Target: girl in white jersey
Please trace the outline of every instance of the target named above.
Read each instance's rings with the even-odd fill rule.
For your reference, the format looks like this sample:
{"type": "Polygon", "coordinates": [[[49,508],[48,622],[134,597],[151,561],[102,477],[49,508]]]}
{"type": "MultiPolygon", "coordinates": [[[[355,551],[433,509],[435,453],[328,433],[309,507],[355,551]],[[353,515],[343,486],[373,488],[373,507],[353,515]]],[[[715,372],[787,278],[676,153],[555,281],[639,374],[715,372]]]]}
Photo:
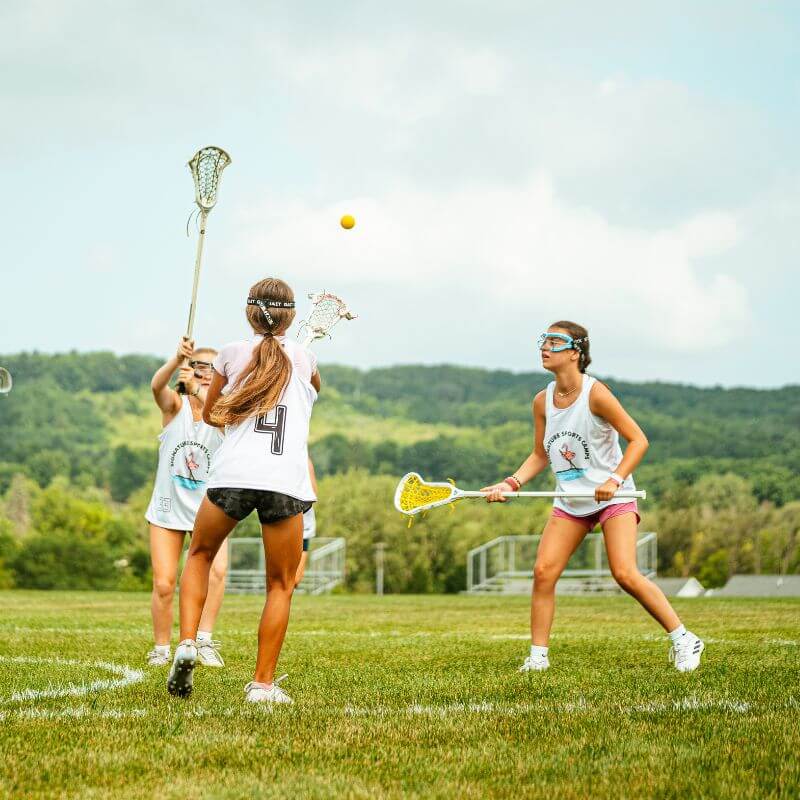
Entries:
{"type": "Polygon", "coordinates": [[[692,671],[698,667],[704,643],[684,627],[660,588],[639,573],[636,557],[638,513],[637,504],[614,496],[620,488],[635,490],[632,474],[649,447],[644,433],[605,385],[584,373],[590,363],[588,331],[581,326],[569,321],[555,322],[539,340],[543,367],[555,375],[555,381],[536,395],[532,406],[535,426],[534,449],[516,472],[500,483],[485,488],[488,502],[505,502],[502,492],[515,491],[550,465],[556,477],[556,491],[593,491],[594,499],[555,499],[553,513],[543,532],[536,556],[531,613],[531,650],[520,670],[524,672],[545,670],[549,667],[548,644],[554,613],[556,583],[572,555],[587,533],[598,525],[602,527],[611,573],[621,588],[634,597],[667,631],[671,640],[670,658],[680,672],[692,671]],[[624,455],[619,444],[620,434],[629,442],[624,455]]]}
{"type": "MultiPolygon", "coordinates": [[[[218,351],[208,348],[194,349],[194,343],[184,338],[179,343],[176,355],[169,359],[153,376],[151,386],[154,398],[162,413],[162,430],[159,436],[158,466],[152,496],[145,516],[150,525],[150,547],[153,577],[151,608],[155,645],[146,658],[151,666],[169,665],[173,610],[173,599],[179,562],[186,533],[193,530],[196,514],[204,494],[214,455],[223,440],[220,431],[202,421],[202,410],[211,377],[211,361],[218,351]],[[180,368],[179,380],[189,393],[181,395],[168,385],[176,369],[187,358],[190,366],[180,368]]],[[[224,663],[212,638],[212,630],[222,602],[227,564],[227,549],[219,553],[212,566],[208,599],[203,609],[198,636],[200,662],[207,666],[223,667],[224,663]]]]}
{"type": "Polygon", "coordinates": [[[261,523],[266,558],[267,598],[259,627],[257,659],[254,678],[244,689],[249,702],[292,703],[273,677],[288,623],[295,579],[302,552],[303,516],[316,499],[309,475],[307,443],[311,411],[321,385],[314,354],[284,335],[294,319],[294,295],[287,283],[270,277],[252,286],[247,302],[246,313],[254,338],[225,345],[213,363],[214,372],[204,408],[204,418],[209,424],[225,426],[225,439],[218,453],[207,494],[200,507],[182,579],[180,597],[181,643],[177,649],[167,684],[170,693],[185,697],[192,692],[193,670],[198,656],[195,638],[208,590],[209,573],[214,557],[237,522],[256,509],[261,523]]]}

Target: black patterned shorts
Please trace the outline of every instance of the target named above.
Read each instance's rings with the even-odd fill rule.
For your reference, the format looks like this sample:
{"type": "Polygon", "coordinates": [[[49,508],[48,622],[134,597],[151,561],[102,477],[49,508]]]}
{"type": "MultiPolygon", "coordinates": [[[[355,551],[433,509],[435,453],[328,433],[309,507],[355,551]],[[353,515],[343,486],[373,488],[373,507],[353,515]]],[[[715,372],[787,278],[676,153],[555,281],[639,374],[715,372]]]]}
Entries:
{"type": "Polygon", "coordinates": [[[231,488],[211,488],[206,491],[208,499],[230,517],[239,521],[247,517],[253,510],[257,511],[260,524],[271,524],[298,514],[304,513],[312,507],[313,503],[309,501],[302,501],[284,494],[266,490],[231,488]]]}

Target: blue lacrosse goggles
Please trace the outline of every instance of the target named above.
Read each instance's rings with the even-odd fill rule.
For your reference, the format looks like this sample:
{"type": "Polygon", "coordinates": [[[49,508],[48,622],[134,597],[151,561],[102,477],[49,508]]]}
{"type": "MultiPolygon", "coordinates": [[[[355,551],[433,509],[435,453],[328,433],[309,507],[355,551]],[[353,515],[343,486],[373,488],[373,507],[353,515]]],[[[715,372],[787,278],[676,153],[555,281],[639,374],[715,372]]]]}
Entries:
{"type": "Polygon", "coordinates": [[[544,333],[539,336],[537,343],[538,350],[543,350],[546,343],[549,347],[550,352],[555,353],[573,349],[580,349],[576,346],[588,341],[588,337],[573,339],[570,335],[559,333],[544,333]]]}

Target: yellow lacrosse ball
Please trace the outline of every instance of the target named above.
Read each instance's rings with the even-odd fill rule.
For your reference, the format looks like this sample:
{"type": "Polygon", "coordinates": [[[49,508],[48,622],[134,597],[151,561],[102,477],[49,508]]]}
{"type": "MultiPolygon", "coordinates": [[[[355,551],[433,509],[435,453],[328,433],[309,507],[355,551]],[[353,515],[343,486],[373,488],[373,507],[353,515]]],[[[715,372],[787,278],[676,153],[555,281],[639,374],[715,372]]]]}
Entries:
{"type": "Polygon", "coordinates": [[[355,225],[355,218],[351,215],[347,214],[341,217],[340,223],[344,229],[352,229],[355,225]]]}

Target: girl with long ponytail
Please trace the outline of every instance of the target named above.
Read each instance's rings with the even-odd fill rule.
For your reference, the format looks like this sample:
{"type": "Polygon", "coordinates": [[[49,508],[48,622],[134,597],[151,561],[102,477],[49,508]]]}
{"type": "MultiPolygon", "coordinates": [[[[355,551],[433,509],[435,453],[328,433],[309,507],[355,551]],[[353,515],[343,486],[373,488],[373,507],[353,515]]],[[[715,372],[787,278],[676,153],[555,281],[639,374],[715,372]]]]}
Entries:
{"type": "Polygon", "coordinates": [[[245,313],[254,334],[250,339],[232,342],[221,349],[213,364],[214,371],[202,415],[207,423],[225,429],[224,441],[218,452],[208,490],[199,510],[180,586],[181,643],[176,651],[167,684],[170,694],[186,696],[192,692],[197,652],[195,638],[208,587],[209,570],[215,555],[237,523],[256,509],[261,524],[266,560],[267,597],[259,626],[257,661],[253,680],[244,688],[247,702],[289,703],[293,701],[273,678],[288,623],[292,595],[303,548],[303,515],[316,500],[308,469],[307,439],[312,408],[321,386],[314,353],[284,336],[295,316],[293,291],[282,279],[266,278],[250,288],[245,313]]]}

